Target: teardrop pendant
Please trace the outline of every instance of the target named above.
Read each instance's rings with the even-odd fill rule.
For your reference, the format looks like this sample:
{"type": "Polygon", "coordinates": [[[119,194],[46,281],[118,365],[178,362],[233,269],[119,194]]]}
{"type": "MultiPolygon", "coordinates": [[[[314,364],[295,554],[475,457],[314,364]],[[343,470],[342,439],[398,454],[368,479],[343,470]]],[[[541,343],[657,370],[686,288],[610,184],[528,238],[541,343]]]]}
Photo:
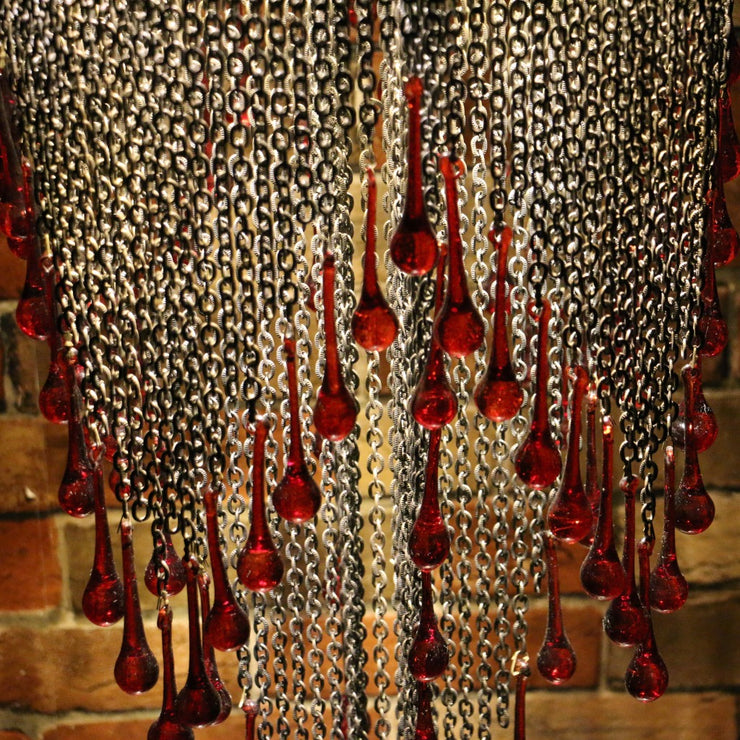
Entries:
{"type": "MultiPolygon", "coordinates": [[[[458,404],[457,397],[450,384],[445,365],[444,353],[433,330],[430,342],[429,354],[410,402],[411,412],[418,424],[430,430],[438,429],[451,422],[457,412],[458,404]]],[[[440,251],[439,263],[437,267],[435,303],[435,324],[442,306],[444,279],[444,267],[447,248],[443,246],[440,251]]]]}
{"type": "Polygon", "coordinates": [[[513,668],[512,675],[516,677],[515,702],[515,713],[514,740],[526,740],[526,692],[527,682],[531,674],[526,655],[516,654],[512,662],[513,668]]]}
{"type": "Polygon", "coordinates": [[[702,378],[701,357],[696,357],[694,365],[688,365],[683,368],[682,373],[684,388],[684,400],[679,405],[679,412],[677,418],[671,426],[671,435],[675,448],[684,449],[687,418],[686,409],[686,399],[688,395],[688,385],[691,384],[694,403],[691,413],[693,421],[694,443],[697,454],[708,450],[716,439],[718,434],[718,428],[715,414],[707,401],[702,389],[702,378]]]}
{"type": "Polygon", "coordinates": [[[257,702],[253,700],[247,700],[243,702],[242,707],[245,717],[245,740],[256,740],[256,720],[259,713],[259,706],[257,702]]]}
{"type": "Polygon", "coordinates": [[[238,556],[237,571],[240,581],[245,588],[258,593],[269,593],[281,582],[284,571],[284,565],[272,538],[267,520],[264,476],[265,454],[265,443],[269,424],[265,418],[257,419],[254,446],[252,473],[252,494],[251,527],[246,541],[238,556]]]}
{"type": "Polygon", "coordinates": [[[186,585],[188,605],[189,645],[189,669],[185,684],[178,694],[175,704],[178,720],[183,724],[193,727],[203,727],[213,724],[221,712],[221,700],[218,692],[211,682],[205,666],[201,637],[198,604],[199,599],[197,579],[200,567],[196,557],[191,555],[184,563],[186,574],[186,585]]]}
{"type": "Polygon", "coordinates": [[[95,467],[88,457],[87,443],[82,420],[82,398],[78,385],[78,373],[82,370],[72,362],[66,368],[67,394],[70,400],[71,413],[68,425],[68,452],[66,468],[58,492],[58,497],[61,508],[71,516],[81,518],[87,516],[95,511],[95,467]]]}
{"type": "Polygon", "coordinates": [[[175,702],[177,694],[172,643],[172,613],[169,605],[165,604],[159,611],[157,625],[162,634],[163,672],[163,698],[161,711],[157,720],[150,726],[147,736],[147,740],[194,740],[193,730],[179,721],[175,706],[175,702]]]}
{"type": "Polygon", "coordinates": [[[688,584],[679,567],[676,551],[675,532],[675,470],[674,451],[672,445],[667,445],[665,451],[665,474],[664,525],[660,552],[654,569],[650,577],[650,604],[654,610],[664,613],[668,613],[678,610],[685,604],[688,597],[688,584]]]}
{"type": "Polygon", "coordinates": [[[651,702],[663,695],[667,687],[669,678],[667,669],[657,647],[654,635],[650,610],[649,591],[650,569],[649,560],[652,544],[642,539],[638,548],[644,616],[646,624],[645,634],[636,649],[625,675],[625,684],[628,691],[632,696],[643,702],[651,702]]]}
{"type": "Polygon", "coordinates": [[[277,513],[282,519],[297,524],[308,522],[317,514],[321,504],[321,493],[309,470],[305,459],[301,436],[295,350],[295,341],[291,338],[285,338],[284,347],[288,386],[290,417],[290,448],[287,463],[282,480],[277,485],[273,493],[273,504],[277,513]]]}
{"type": "Polygon", "coordinates": [[[470,296],[463,258],[463,246],[460,231],[460,221],[457,188],[457,180],[463,173],[464,164],[459,160],[443,156],[440,160],[440,168],[444,178],[447,206],[448,246],[447,258],[448,270],[448,283],[444,301],[434,327],[440,346],[452,357],[463,358],[473,353],[483,344],[485,337],[485,325],[470,296]]]}
{"type": "Polygon", "coordinates": [[[392,261],[402,271],[412,275],[421,276],[432,270],[437,260],[437,242],[428,219],[424,202],[422,186],[421,129],[420,111],[423,88],[421,80],[417,77],[411,77],[406,84],[405,91],[408,107],[408,168],[404,209],[390,242],[389,249],[392,261]]]}
{"type": "Polygon", "coordinates": [[[728,211],[723,185],[716,176],[714,184],[707,197],[708,205],[708,213],[706,229],[707,248],[715,265],[724,266],[732,262],[740,249],[740,238],[733,224],[728,211]]]}
{"type": "Polygon", "coordinates": [[[352,331],[356,342],[368,352],[386,350],[392,343],[397,335],[399,326],[397,317],[386,301],[378,284],[376,261],[376,208],[377,190],[373,168],[367,167],[368,185],[368,198],[366,227],[366,249],[364,257],[364,272],[361,296],[352,318],[352,331]]]}
{"type": "Polygon", "coordinates": [[[249,619],[237,601],[227,575],[226,565],[219,538],[217,493],[209,488],[204,495],[206,513],[207,535],[214,589],[214,600],[204,629],[206,641],[215,648],[221,651],[235,650],[244,645],[249,637],[249,619]]]}
{"type": "Polygon", "coordinates": [[[348,390],[343,380],[338,350],[335,319],[335,265],[334,256],[330,254],[325,257],[323,265],[323,279],[322,294],[324,307],[323,318],[325,341],[325,362],[324,375],[314,408],[314,425],[321,436],[334,442],[341,441],[349,435],[354,427],[359,407],[355,399],[348,390]]]}
{"type": "Polygon", "coordinates": [[[586,467],[585,493],[591,507],[592,517],[592,525],[591,532],[579,542],[589,548],[593,542],[599,517],[600,503],[602,492],[599,485],[597,472],[596,433],[596,414],[598,402],[598,398],[594,388],[592,386],[587,395],[586,467]]]}
{"type": "Polygon", "coordinates": [[[740,145],[735,128],[729,95],[727,87],[723,86],[720,90],[718,104],[718,139],[717,143],[718,149],[717,154],[720,179],[723,183],[735,179],[740,173],[740,145]]]}
{"type": "Polygon", "coordinates": [[[581,425],[582,407],[588,383],[586,371],[581,367],[575,367],[573,371],[574,383],[571,401],[570,427],[565,467],[561,484],[549,507],[547,519],[547,525],[551,533],[561,541],[572,544],[588,536],[592,529],[592,512],[590,503],[583,487],[580,470],[580,456],[579,452],[581,425]]]}
{"type": "Polygon", "coordinates": [[[438,736],[434,726],[434,722],[432,710],[432,690],[430,682],[417,681],[417,708],[413,740],[437,740],[438,736]]]}
{"type": "MultiPolygon", "coordinates": [[[[516,473],[523,482],[533,488],[538,489],[546,488],[554,483],[561,471],[561,458],[552,436],[549,423],[547,392],[547,383],[549,375],[549,367],[547,353],[548,324],[551,316],[551,309],[548,301],[543,299],[538,318],[538,345],[536,391],[533,415],[528,435],[514,456],[514,462],[516,473]]],[[[529,309],[531,315],[535,309],[533,303],[529,309]]]]}
{"type": "Polygon", "coordinates": [[[198,574],[198,589],[200,598],[201,616],[201,624],[203,632],[203,652],[205,669],[210,681],[218,693],[221,703],[221,711],[213,724],[220,724],[230,715],[232,707],[231,695],[223,682],[218,671],[214,648],[208,641],[205,630],[210,610],[209,586],[210,580],[207,573],[201,569],[198,574]]]}
{"type": "Polygon", "coordinates": [[[497,260],[493,339],[489,361],[486,371],[474,391],[474,400],[480,412],[490,420],[498,423],[512,418],[518,413],[523,401],[523,392],[515,376],[511,363],[506,332],[506,304],[507,286],[506,280],[508,251],[512,240],[512,232],[509,226],[493,227],[489,235],[489,240],[497,249],[497,260]]]}
{"type": "Polygon", "coordinates": [[[161,528],[156,528],[154,536],[160,540],[159,545],[153,549],[152,555],[145,571],[144,581],[149,592],[156,596],[160,596],[160,582],[163,586],[163,592],[171,596],[178,594],[186,586],[186,574],[182,559],[178,555],[175,549],[165,519],[161,528]],[[160,575],[165,576],[160,580],[160,575]]]}
{"type": "Polygon", "coordinates": [[[438,428],[430,432],[429,441],[429,448],[423,497],[417,517],[409,537],[408,548],[411,559],[421,571],[430,571],[440,566],[450,554],[450,537],[440,509],[438,494],[438,472],[441,432],[438,428]]]}
{"type": "Polygon", "coordinates": [[[408,666],[413,677],[419,681],[425,682],[432,681],[442,675],[447,668],[449,661],[449,652],[445,641],[438,628],[436,616],[434,612],[433,603],[431,573],[427,571],[421,571],[421,605],[418,629],[410,648],[408,658],[408,666]]]}
{"type": "Polygon", "coordinates": [[[571,678],[576,668],[576,656],[563,626],[560,596],[558,565],[556,550],[552,535],[546,531],[543,535],[548,574],[548,621],[543,643],[538,653],[537,660],[537,667],[540,674],[548,681],[556,685],[561,685],[571,678]]]}
{"type": "Polygon", "coordinates": [[[40,340],[46,340],[54,330],[54,322],[52,312],[52,272],[44,266],[42,258],[38,250],[33,248],[28,256],[25,280],[19,301],[16,308],[16,323],[22,332],[33,339],[40,340]]]}
{"type": "Polygon", "coordinates": [[[699,351],[700,357],[714,357],[718,355],[725,349],[729,338],[727,322],[722,315],[717,288],[715,268],[707,252],[704,259],[704,282],[701,293],[701,309],[698,327],[698,332],[701,339],[701,345],[699,351]]]}
{"type": "Polygon", "coordinates": [[[675,498],[675,527],[686,534],[698,534],[706,530],[711,524],[714,518],[715,510],[714,504],[705,487],[700,468],[696,443],[694,410],[696,406],[696,385],[689,377],[688,371],[684,378],[689,380],[685,387],[686,395],[685,400],[686,414],[684,448],[685,457],[683,474],[675,498]]]}
{"type": "Polygon", "coordinates": [[[120,524],[122,548],[124,596],[124,620],[122,646],[115,665],[114,674],[116,682],[123,691],[130,694],[140,694],[149,690],[157,683],[159,672],[158,663],[147,643],[142,620],[135,569],[132,523],[128,518],[124,518],[120,524]]]}
{"type": "Polygon", "coordinates": [[[624,495],[625,505],[625,524],[624,547],[622,562],[625,575],[626,588],[624,592],[612,601],[605,614],[603,624],[605,632],[612,641],[621,646],[637,645],[645,636],[647,626],[637,589],[634,560],[635,550],[635,500],[639,479],[635,475],[623,477],[619,485],[624,495]]]}
{"type": "Polygon", "coordinates": [[[608,417],[603,420],[602,434],[603,444],[603,471],[598,523],[594,540],[580,570],[580,578],[586,592],[594,598],[603,599],[614,599],[621,595],[626,587],[626,577],[615,547],[612,508],[613,438],[613,422],[608,417]]]}
{"type": "Polygon", "coordinates": [[[67,382],[67,372],[66,363],[63,357],[63,350],[61,338],[55,328],[48,340],[50,351],[50,363],[46,380],[39,394],[39,408],[43,416],[52,423],[66,423],[70,416],[70,397],[67,382]]]}
{"type": "Polygon", "coordinates": [[[106,510],[102,468],[98,465],[95,469],[93,475],[95,528],[95,552],[93,566],[82,599],[82,610],[89,621],[99,626],[109,626],[120,620],[124,614],[124,590],[115,566],[106,510]]]}

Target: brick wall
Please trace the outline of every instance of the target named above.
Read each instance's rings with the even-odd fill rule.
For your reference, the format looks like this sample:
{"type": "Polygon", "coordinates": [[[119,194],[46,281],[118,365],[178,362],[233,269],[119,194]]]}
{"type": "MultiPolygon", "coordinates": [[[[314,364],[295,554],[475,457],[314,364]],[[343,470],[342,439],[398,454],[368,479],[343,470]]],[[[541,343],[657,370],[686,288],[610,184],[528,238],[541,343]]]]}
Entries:
{"type": "MultiPolygon", "coordinates": [[[[87,624],[79,604],[92,558],[93,522],[73,520],[59,512],[55,495],[66,458],[66,431],[39,418],[34,401],[49,358],[45,347],[23,337],[14,326],[13,313],[23,278],[23,265],[0,244],[0,352],[3,382],[0,386],[0,550],[0,706],[0,740],[97,740],[123,737],[142,738],[159,709],[159,689],[137,698],[123,694],[114,683],[112,668],[120,645],[120,625],[103,630],[87,624]]],[[[718,277],[732,340],[723,356],[705,365],[706,394],[718,417],[721,437],[701,459],[704,478],[716,504],[717,516],[709,532],[696,538],[678,535],[680,564],[692,587],[688,605],[675,615],[654,617],[657,640],[672,677],[667,695],[652,705],[641,705],[623,692],[621,679],[632,652],[612,646],[599,629],[604,606],[583,596],[578,580],[581,550],[567,549],[561,555],[565,623],[579,659],[578,671],[566,689],[545,688],[543,681],[534,677],[527,701],[529,737],[580,740],[695,740],[736,740],[738,736],[738,691],[740,687],[740,566],[735,525],[740,519],[740,473],[737,446],[740,432],[740,266],[720,269],[718,277]]],[[[197,732],[198,738],[241,738],[243,719],[236,710],[224,725],[197,732]]],[[[531,605],[530,651],[535,654],[544,629],[547,605],[540,599],[531,605]]],[[[154,622],[154,598],[141,589],[150,646],[159,654],[159,635],[154,622]]],[[[174,631],[179,686],[184,681],[187,664],[185,630],[174,631]]],[[[219,666],[236,699],[239,695],[235,682],[236,660],[232,655],[220,655],[219,666]]],[[[728,188],[728,203],[740,227],[740,183],[728,188]]],[[[185,618],[180,598],[175,615],[181,626],[185,618]]],[[[141,547],[137,557],[142,574],[147,555],[141,547]]],[[[511,730],[497,732],[494,737],[511,738],[511,730]]]]}

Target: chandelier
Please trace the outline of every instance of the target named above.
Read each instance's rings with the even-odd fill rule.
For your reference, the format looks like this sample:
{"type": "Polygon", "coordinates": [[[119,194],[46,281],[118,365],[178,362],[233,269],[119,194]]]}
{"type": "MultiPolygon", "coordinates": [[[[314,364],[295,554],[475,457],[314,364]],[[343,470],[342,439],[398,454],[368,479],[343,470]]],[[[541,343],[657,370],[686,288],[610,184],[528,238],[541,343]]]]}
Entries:
{"type": "Polygon", "coordinates": [[[513,722],[517,740],[525,738],[525,691],[533,671],[559,686],[577,670],[560,603],[557,556],[565,548],[581,553],[581,582],[588,595],[608,603],[602,626],[611,640],[634,653],[625,677],[626,691],[646,703],[665,693],[669,675],[652,630],[651,611],[677,611],[689,595],[677,558],[681,533],[700,534],[711,524],[715,508],[702,483],[698,456],[717,438],[717,424],[702,392],[701,360],[721,353],[727,339],[713,271],[734,258],[739,243],[724,202],[724,183],[740,174],[740,157],[727,90],[740,74],[728,2],[543,0],[271,0],[135,1],[1,0],[2,74],[0,81],[0,226],[28,271],[16,318],[23,332],[51,346],[51,365],[38,402],[47,420],[68,425],[70,451],[58,498],[65,513],[95,519],[95,555],[82,606],[87,619],[103,627],[123,623],[121,651],[111,668],[121,689],[135,695],[161,686],[162,709],[148,740],[193,738],[193,729],[224,721],[237,702],[246,716],[246,737],[379,738],[490,737],[513,722]],[[139,602],[141,586],[157,596],[161,667],[150,649],[139,602]],[[546,589],[549,615],[543,643],[528,643],[529,601],[546,589]],[[178,628],[189,631],[189,669],[184,686],[176,686],[171,634],[178,628]],[[120,506],[120,527],[109,531],[104,474],[120,506]],[[220,677],[236,670],[243,695],[232,698],[220,677]],[[136,572],[133,541],[152,554],[145,572],[136,572]],[[117,573],[112,550],[120,537],[123,569],[117,573]],[[684,460],[680,481],[673,466],[676,449],[684,460]]]}

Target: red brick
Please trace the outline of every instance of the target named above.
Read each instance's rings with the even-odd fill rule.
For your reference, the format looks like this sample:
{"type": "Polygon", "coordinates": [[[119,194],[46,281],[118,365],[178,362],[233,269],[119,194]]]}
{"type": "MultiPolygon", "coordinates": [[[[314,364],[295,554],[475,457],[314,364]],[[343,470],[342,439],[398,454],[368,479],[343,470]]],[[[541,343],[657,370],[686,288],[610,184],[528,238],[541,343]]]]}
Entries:
{"type": "Polygon", "coordinates": [[[66,465],[67,447],[67,427],[52,424],[39,417],[9,416],[0,418],[0,448],[3,452],[0,462],[0,489],[4,493],[0,498],[0,513],[34,513],[38,511],[59,511],[57,492],[66,465]]]}
{"type": "Polygon", "coordinates": [[[47,517],[0,520],[0,561],[5,565],[0,572],[0,592],[2,596],[0,607],[3,611],[23,611],[60,606],[62,594],[62,575],[57,553],[57,533],[53,519],[47,517]]]}

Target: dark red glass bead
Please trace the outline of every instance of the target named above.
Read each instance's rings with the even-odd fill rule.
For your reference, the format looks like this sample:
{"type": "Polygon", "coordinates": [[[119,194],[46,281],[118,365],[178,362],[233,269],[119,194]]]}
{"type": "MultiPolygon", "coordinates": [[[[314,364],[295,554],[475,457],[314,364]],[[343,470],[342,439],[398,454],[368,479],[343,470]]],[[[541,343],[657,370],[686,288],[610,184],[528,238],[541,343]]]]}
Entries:
{"type": "Polygon", "coordinates": [[[434,726],[434,721],[432,709],[432,689],[429,682],[417,681],[417,709],[413,740],[437,740],[437,733],[434,726]]]}
{"type": "Polygon", "coordinates": [[[39,394],[39,408],[44,417],[52,423],[63,423],[68,421],[70,416],[70,398],[67,381],[67,369],[62,350],[62,344],[57,332],[53,331],[49,339],[49,344],[51,352],[49,370],[44,384],[39,394]]]}
{"type": "Polygon", "coordinates": [[[717,290],[715,268],[708,253],[705,257],[703,266],[704,276],[704,282],[701,293],[701,312],[698,326],[698,330],[701,341],[699,355],[703,357],[713,357],[718,355],[725,349],[729,337],[727,324],[722,314],[717,290]]]}
{"type": "Polygon", "coordinates": [[[583,486],[580,470],[580,456],[579,452],[581,425],[582,407],[588,383],[586,371],[581,367],[577,367],[573,370],[575,379],[571,402],[570,427],[565,467],[562,482],[555,496],[550,503],[547,518],[547,525],[551,533],[563,542],[576,543],[588,535],[592,529],[592,509],[583,486]]]}
{"type": "Polygon", "coordinates": [[[730,97],[726,87],[722,87],[719,94],[718,105],[718,150],[717,155],[719,176],[723,183],[736,178],[740,172],[740,148],[733,118],[730,97]]]}
{"type": "Polygon", "coordinates": [[[726,265],[734,260],[740,247],[740,238],[731,220],[727,207],[723,185],[716,181],[714,187],[708,192],[708,214],[706,230],[707,248],[715,265],[721,266],[726,265]]]}
{"type": "Polygon", "coordinates": [[[581,544],[587,547],[591,547],[596,530],[596,526],[598,521],[601,496],[601,488],[599,484],[597,472],[596,431],[596,414],[598,402],[598,398],[594,388],[591,388],[587,395],[586,470],[586,478],[584,488],[587,498],[591,506],[592,516],[592,528],[590,533],[581,540],[581,544]]]}
{"type": "Polygon", "coordinates": [[[530,670],[527,661],[519,660],[520,666],[515,666],[516,676],[515,703],[515,713],[514,740],[526,740],[526,688],[528,679],[530,675],[530,670]]]}
{"type": "Polygon", "coordinates": [[[506,281],[507,267],[507,255],[512,239],[512,230],[507,226],[491,229],[489,239],[497,248],[498,257],[496,279],[493,341],[486,373],[476,387],[474,393],[474,400],[481,413],[493,422],[501,422],[512,418],[518,413],[523,401],[523,392],[514,374],[511,364],[506,331],[505,306],[508,289],[506,281]]]}
{"type": "Polygon", "coordinates": [[[352,329],[353,335],[358,344],[368,351],[382,351],[387,349],[393,342],[398,332],[399,326],[397,317],[388,304],[380,289],[378,282],[376,262],[376,207],[377,191],[374,172],[368,167],[368,198],[366,228],[366,247],[364,259],[364,272],[361,296],[352,318],[352,329]]]}
{"type": "Polygon", "coordinates": [[[295,341],[291,338],[286,338],[284,344],[287,371],[290,418],[290,448],[287,463],[282,480],[277,485],[273,493],[273,504],[278,515],[287,521],[299,524],[309,521],[317,514],[321,503],[321,493],[308,468],[305,458],[301,437],[301,432],[296,368],[295,341]]]}
{"type": "MultiPolygon", "coordinates": [[[[693,427],[693,439],[697,454],[709,449],[717,438],[718,430],[716,418],[704,395],[702,385],[701,358],[697,356],[695,365],[687,365],[682,371],[682,375],[686,399],[688,383],[692,385],[694,404],[692,411],[693,427]]],[[[671,428],[671,436],[676,447],[683,449],[685,444],[686,422],[686,401],[679,403],[679,413],[671,428]]]]}
{"type": "Polygon", "coordinates": [[[215,648],[222,651],[236,650],[244,645],[249,637],[249,619],[239,604],[227,577],[226,565],[220,542],[218,519],[218,504],[216,491],[208,489],[204,495],[206,514],[206,524],[208,544],[214,588],[214,599],[204,631],[207,642],[215,648]]]}
{"type": "Polygon", "coordinates": [[[107,518],[102,469],[97,465],[93,473],[95,526],[95,552],[93,566],[82,599],[83,612],[89,621],[99,626],[109,626],[120,620],[124,614],[124,590],[115,566],[107,518]]]}
{"type": "Polygon", "coordinates": [[[124,518],[120,524],[122,547],[124,598],[124,621],[122,645],[114,669],[115,680],[122,690],[130,694],[139,694],[148,691],[156,684],[159,674],[158,662],[147,643],[141,613],[135,569],[132,524],[130,520],[124,518]]]}
{"type": "Polygon", "coordinates": [[[71,414],[68,425],[68,452],[66,468],[58,492],[58,497],[61,508],[68,514],[75,517],[85,517],[95,511],[95,488],[96,466],[90,461],[87,449],[87,444],[82,419],[82,399],[76,376],[77,369],[73,365],[67,367],[66,375],[67,387],[67,395],[71,400],[71,414]]]}
{"type": "Polygon", "coordinates": [[[546,488],[554,483],[561,471],[562,464],[560,454],[553,440],[549,424],[547,390],[547,383],[549,375],[549,366],[547,348],[548,325],[551,314],[549,302],[543,300],[538,321],[538,344],[537,373],[534,410],[528,435],[513,457],[516,473],[523,482],[533,488],[538,489],[546,488]]]}
{"type": "Polygon", "coordinates": [[[638,547],[644,615],[646,626],[645,635],[636,648],[634,655],[627,669],[625,676],[625,684],[628,691],[632,696],[643,702],[651,702],[662,696],[667,687],[669,678],[667,669],[657,647],[654,635],[650,610],[649,591],[650,569],[649,560],[652,544],[643,540],[638,547]]]}
{"type": "Polygon", "coordinates": [[[52,311],[51,295],[52,287],[51,273],[44,267],[39,253],[34,249],[29,256],[28,260],[24,285],[16,309],[16,323],[23,333],[36,340],[46,340],[54,330],[54,321],[52,311]]]}
{"type": "MultiPolygon", "coordinates": [[[[411,412],[418,424],[430,430],[441,428],[452,421],[458,409],[458,400],[448,378],[443,351],[434,332],[432,332],[429,351],[426,362],[410,402],[411,412]]],[[[435,322],[441,309],[444,283],[444,267],[446,248],[442,246],[437,271],[435,310],[435,322]]]]}
{"type": "Polygon", "coordinates": [[[612,641],[621,646],[637,645],[644,639],[648,626],[637,590],[634,559],[635,553],[635,498],[639,482],[637,476],[623,477],[619,484],[625,499],[625,531],[622,561],[626,582],[625,591],[612,601],[604,617],[603,623],[605,632],[612,641]]]}
{"type": "Polygon", "coordinates": [[[432,270],[437,260],[437,241],[432,230],[425,208],[422,184],[421,129],[420,111],[423,88],[421,80],[417,77],[411,77],[404,88],[408,105],[408,169],[404,210],[391,239],[389,249],[392,260],[399,269],[412,275],[423,275],[432,270]]]}
{"type": "Polygon", "coordinates": [[[218,692],[211,682],[205,664],[201,637],[199,615],[198,573],[200,567],[197,560],[193,555],[184,562],[187,584],[189,640],[189,668],[186,682],[178,694],[175,705],[178,720],[183,724],[193,727],[203,727],[213,724],[221,712],[221,700],[218,692]]]}
{"type": "Polygon", "coordinates": [[[281,581],[284,573],[284,565],[272,538],[267,518],[264,474],[265,456],[265,444],[268,428],[267,419],[258,419],[256,426],[252,472],[252,493],[251,526],[247,539],[237,559],[237,571],[240,581],[245,588],[260,593],[266,593],[273,590],[281,581]]]}
{"type": "Polygon", "coordinates": [[[425,484],[423,496],[419,511],[410,535],[408,545],[409,555],[416,566],[423,571],[433,570],[441,565],[450,554],[450,537],[440,509],[438,494],[438,472],[441,432],[438,429],[430,432],[425,484]]]}
{"type": "Polygon", "coordinates": [[[357,402],[348,390],[342,377],[337,341],[334,310],[335,304],[335,264],[333,255],[327,255],[324,260],[323,269],[323,287],[325,351],[325,364],[324,375],[314,409],[314,425],[321,436],[334,442],[341,441],[349,435],[354,427],[359,408],[357,402]]]}
{"type": "Polygon", "coordinates": [[[626,590],[626,576],[616,550],[613,525],[612,502],[613,447],[613,421],[608,417],[603,420],[603,471],[598,521],[593,542],[580,570],[580,578],[586,592],[595,598],[604,599],[615,599],[626,590]]]}
{"type": "Polygon", "coordinates": [[[464,164],[459,160],[443,156],[440,160],[440,168],[445,180],[448,232],[448,251],[447,255],[448,273],[447,289],[441,310],[435,322],[434,329],[441,347],[452,357],[462,358],[475,352],[484,342],[486,326],[473,302],[469,291],[463,258],[463,247],[460,231],[460,221],[457,191],[457,180],[463,173],[464,164]]]}
{"type": "Polygon", "coordinates": [[[665,452],[665,472],[664,525],[659,556],[650,577],[650,604],[654,610],[664,613],[668,613],[678,610],[687,602],[689,586],[680,569],[677,557],[675,537],[675,467],[673,446],[667,444],[665,452]]]}
{"type": "Polygon", "coordinates": [[[449,664],[449,653],[445,640],[439,631],[433,605],[431,574],[427,571],[422,571],[421,593],[422,597],[419,624],[416,634],[410,648],[408,658],[409,669],[413,677],[419,681],[425,682],[434,680],[443,674],[449,664]]]}
{"type": "Polygon", "coordinates": [[[731,28],[728,39],[728,51],[727,74],[726,86],[728,90],[740,80],[740,48],[737,41],[734,28],[731,28]]]}
{"type": "Polygon", "coordinates": [[[194,740],[193,730],[180,722],[177,715],[175,704],[177,693],[172,642],[172,614],[169,605],[164,605],[159,611],[157,624],[162,634],[163,672],[163,695],[162,708],[158,719],[150,726],[147,736],[147,740],[194,740]]]}
{"type": "Polygon", "coordinates": [[[165,525],[162,529],[157,529],[154,535],[157,539],[161,538],[161,544],[163,551],[159,553],[157,547],[153,548],[152,556],[146,568],[144,578],[145,584],[150,593],[156,596],[160,596],[160,583],[159,574],[161,568],[163,576],[166,572],[166,578],[161,580],[164,587],[163,591],[171,596],[178,594],[186,586],[186,574],[182,560],[175,550],[170,534],[165,525]]]}
{"type": "Polygon", "coordinates": [[[243,703],[242,708],[245,715],[245,740],[256,740],[256,720],[259,713],[259,706],[257,702],[252,700],[248,700],[243,703]]]}
{"type": "Polygon", "coordinates": [[[548,620],[544,640],[537,657],[537,665],[539,673],[548,681],[556,685],[563,684],[571,678],[576,668],[576,655],[570,643],[564,628],[561,609],[558,564],[555,544],[551,535],[546,532],[543,535],[548,574],[548,620]]]}

